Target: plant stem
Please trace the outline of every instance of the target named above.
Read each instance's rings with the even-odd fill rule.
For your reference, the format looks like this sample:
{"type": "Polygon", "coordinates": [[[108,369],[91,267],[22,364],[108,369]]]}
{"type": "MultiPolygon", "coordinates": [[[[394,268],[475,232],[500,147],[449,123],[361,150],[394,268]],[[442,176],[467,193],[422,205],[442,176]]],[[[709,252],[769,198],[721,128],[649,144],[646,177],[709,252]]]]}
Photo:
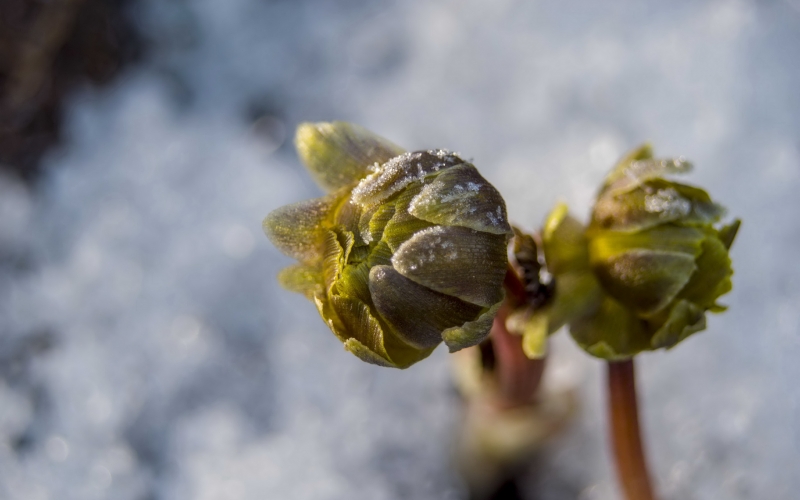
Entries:
{"type": "Polygon", "coordinates": [[[507,300],[495,317],[491,333],[491,340],[496,360],[495,371],[500,390],[502,406],[511,407],[529,404],[534,400],[540,384],[545,364],[545,359],[528,359],[522,348],[522,338],[508,332],[505,326],[505,320],[514,307],[526,303],[525,288],[515,271],[509,267],[505,281],[505,286],[507,293],[507,300]]]}
{"type": "Polygon", "coordinates": [[[642,443],[638,414],[638,408],[636,392],[634,362],[632,358],[624,361],[608,361],[608,396],[611,439],[616,462],[618,478],[627,500],[655,500],[642,443]]]}

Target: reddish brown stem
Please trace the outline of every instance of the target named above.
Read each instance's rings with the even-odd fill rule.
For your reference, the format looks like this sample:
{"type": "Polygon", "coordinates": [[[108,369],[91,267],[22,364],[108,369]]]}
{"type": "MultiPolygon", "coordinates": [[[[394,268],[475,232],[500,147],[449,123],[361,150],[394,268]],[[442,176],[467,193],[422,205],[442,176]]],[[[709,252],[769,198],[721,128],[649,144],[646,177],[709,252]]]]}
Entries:
{"type": "Polygon", "coordinates": [[[501,404],[508,407],[518,406],[531,403],[535,397],[542,378],[545,363],[544,359],[529,360],[522,350],[522,338],[512,334],[507,331],[505,323],[507,317],[514,307],[523,304],[526,300],[524,286],[515,271],[509,267],[505,281],[505,286],[507,293],[507,300],[495,317],[491,333],[491,340],[496,360],[495,371],[502,399],[501,404]]]}
{"type": "Polygon", "coordinates": [[[616,462],[618,479],[627,500],[655,500],[641,439],[635,381],[634,359],[624,361],[608,362],[608,396],[611,440],[616,462]]]}

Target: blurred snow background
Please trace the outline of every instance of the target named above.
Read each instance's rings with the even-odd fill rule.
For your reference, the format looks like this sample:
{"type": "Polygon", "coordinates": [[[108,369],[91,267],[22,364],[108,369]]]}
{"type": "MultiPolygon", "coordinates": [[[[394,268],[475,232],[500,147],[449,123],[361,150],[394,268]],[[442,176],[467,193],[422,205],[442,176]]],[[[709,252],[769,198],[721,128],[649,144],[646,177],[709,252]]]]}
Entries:
{"type": "MultiPolygon", "coordinates": [[[[664,500],[795,499],[800,488],[800,305],[800,268],[795,261],[800,240],[800,4],[795,0],[648,1],[396,0],[391,1],[143,0],[134,4],[132,17],[148,44],[147,56],[108,88],[85,88],[69,98],[63,144],[46,156],[44,176],[34,190],[7,176],[0,177],[0,499],[460,499],[465,489],[448,464],[460,413],[444,350],[405,372],[371,368],[346,353],[303,298],[279,290],[273,276],[290,261],[271,247],[260,232],[261,217],[279,205],[318,195],[293,152],[290,139],[297,122],[342,119],[359,123],[411,149],[442,147],[462,152],[506,196],[512,220],[533,230],[559,198],[584,217],[602,175],[623,151],[651,139],[660,155],[687,155],[698,167],[688,181],[704,185],[745,222],[733,252],[736,273],[729,313],[711,318],[708,330],[670,352],[639,358],[644,424],[654,471],[664,500]]],[[[562,333],[555,343],[554,374],[582,383],[583,412],[567,434],[551,442],[521,487],[528,499],[618,499],[605,442],[600,363],[579,354],[562,333]]]]}

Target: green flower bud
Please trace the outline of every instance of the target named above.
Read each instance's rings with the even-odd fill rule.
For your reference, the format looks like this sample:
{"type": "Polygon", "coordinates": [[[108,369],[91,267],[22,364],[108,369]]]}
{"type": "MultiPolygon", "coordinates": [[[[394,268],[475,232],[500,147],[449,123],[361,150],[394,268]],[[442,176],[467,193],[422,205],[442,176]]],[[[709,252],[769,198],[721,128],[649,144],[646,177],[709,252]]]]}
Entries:
{"type": "Polygon", "coordinates": [[[300,125],[295,141],[299,154],[321,187],[329,193],[324,197],[279,208],[264,218],[263,230],[277,248],[300,263],[281,271],[279,281],[286,288],[303,294],[314,302],[321,316],[346,349],[367,362],[383,366],[405,368],[428,356],[443,340],[452,352],[481,342],[488,334],[494,317],[504,297],[502,285],[507,267],[507,245],[511,232],[503,199],[472,165],[455,154],[442,150],[407,152],[360,127],[341,122],[300,125]]]}
{"type": "Polygon", "coordinates": [[[556,282],[554,301],[541,314],[547,317],[548,333],[568,322],[573,338],[589,353],[605,359],[626,359],[642,351],[673,347],[690,335],[706,328],[705,311],[720,312],[726,309],[717,303],[718,298],[732,289],[732,270],[728,250],[739,227],[738,219],[726,227],[717,225],[725,211],[704,190],[667,179],[665,175],[685,173],[692,166],[682,159],[653,160],[651,146],[645,145],[628,154],[608,175],[596,201],[588,228],[567,214],[567,206],[559,205],[548,217],[542,235],[546,263],[556,282]]]}

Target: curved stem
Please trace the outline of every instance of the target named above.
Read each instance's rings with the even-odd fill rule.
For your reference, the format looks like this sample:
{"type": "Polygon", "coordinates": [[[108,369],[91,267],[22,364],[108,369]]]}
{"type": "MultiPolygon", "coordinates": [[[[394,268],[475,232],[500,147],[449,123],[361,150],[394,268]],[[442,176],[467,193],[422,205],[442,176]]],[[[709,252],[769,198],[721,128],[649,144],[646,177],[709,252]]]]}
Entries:
{"type": "Polygon", "coordinates": [[[534,399],[541,381],[545,364],[545,359],[528,359],[523,350],[521,337],[509,333],[505,326],[505,321],[512,308],[526,302],[525,288],[515,271],[509,267],[504,284],[507,292],[507,302],[501,308],[494,320],[490,337],[496,360],[496,366],[495,371],[502,398],[501,405],[509,407],[517,406],[531,403],[534,399]]]}
{"type": "Polygon", "coordinates": [[[622,361],[608,361],[608,396],[611,440],[615,457],[619,482],[628,500],[655,500],[642,443],[638,414],[638,408],[635,383],[635,373],[633,359],[622,361]]]}

